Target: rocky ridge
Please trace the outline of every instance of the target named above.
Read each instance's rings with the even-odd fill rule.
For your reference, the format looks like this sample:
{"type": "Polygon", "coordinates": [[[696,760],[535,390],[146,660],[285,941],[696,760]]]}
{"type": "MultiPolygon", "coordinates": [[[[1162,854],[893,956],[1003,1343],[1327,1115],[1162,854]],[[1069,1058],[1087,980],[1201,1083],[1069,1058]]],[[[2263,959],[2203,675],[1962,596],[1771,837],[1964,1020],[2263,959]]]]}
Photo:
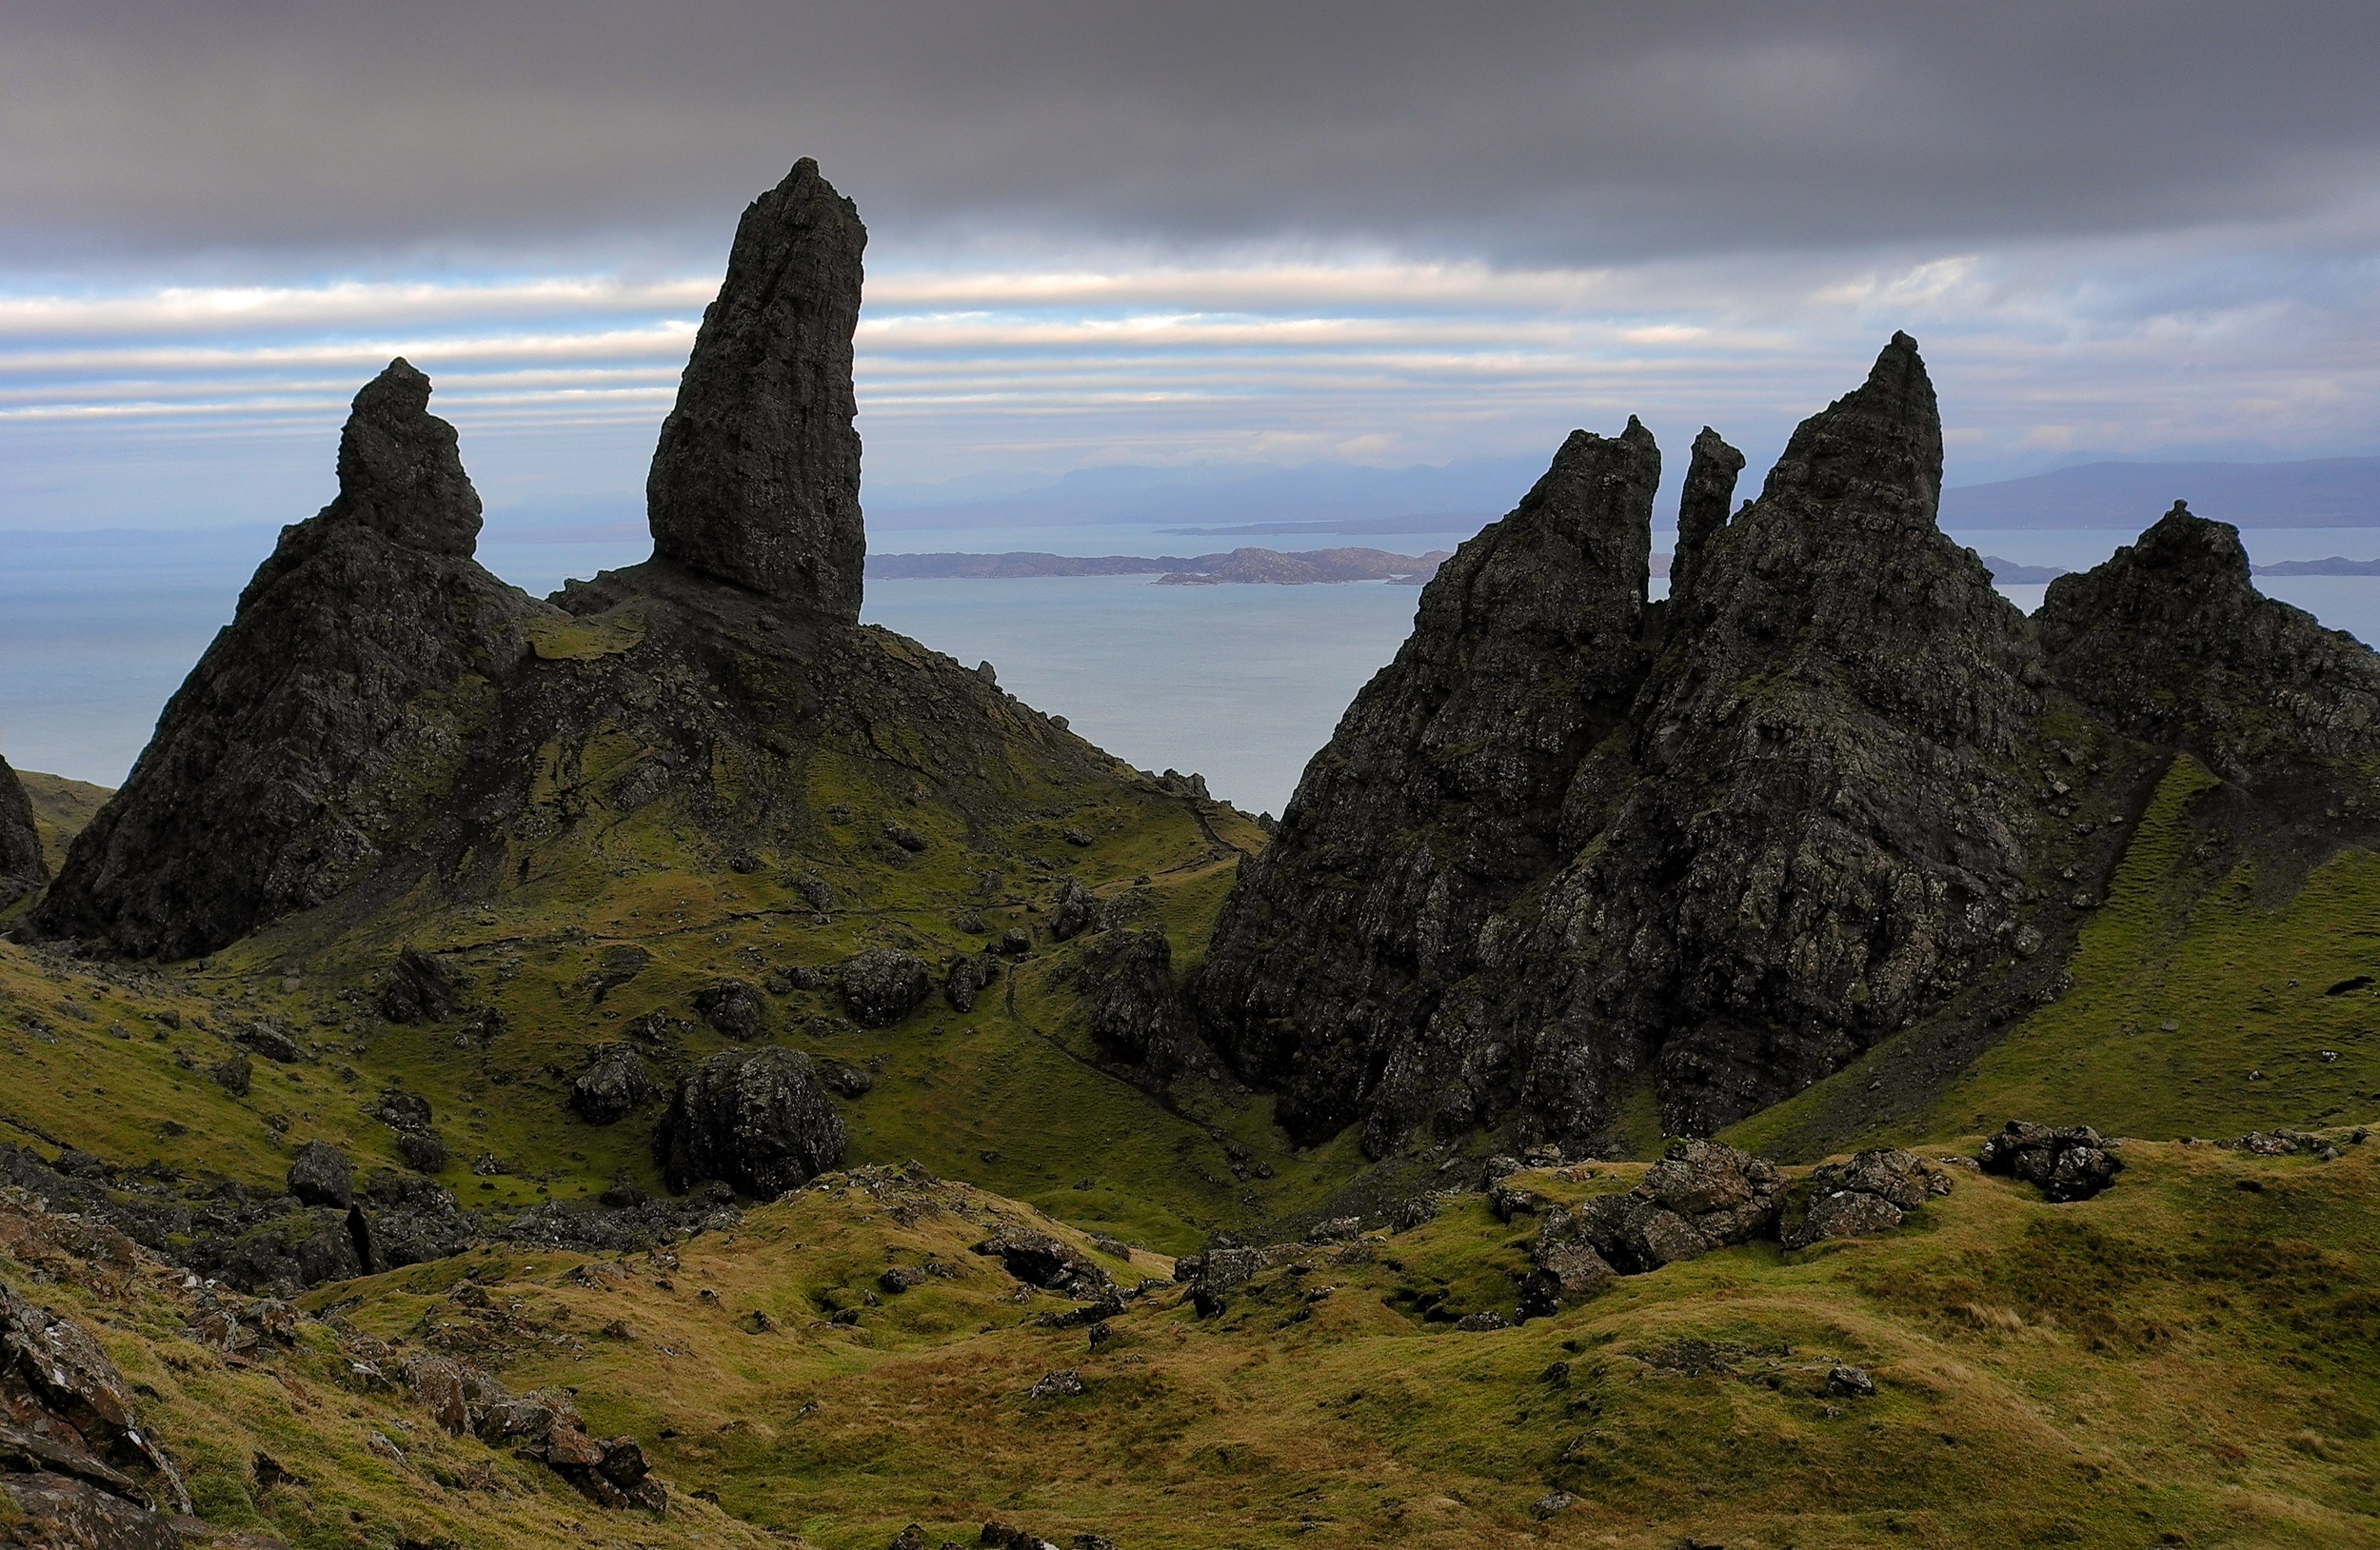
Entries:
{"type": "Polygon", "coordinates": [[[1983,1019],[1958,1036],[1968,1053],[2010,1009],[1956,1010],[2065,941],[2094,895],[2078,869],[2112,867],[2116,849],[2084,850],[2076,807],[2135,809],[2175,751],[2198,751],[2252,787],[2313,784],[2350,809],[2326,764],[2370,755],[2380,657],[2253,591],[2234,533],[2177,512],[2096,571],[2057,581],[2037,626],[1998,596],[1983,565],[1935,527],[1941,470],[1940,412],[1914,340],[1895,334],[1860,388],[1799,426],[1755,501],[1726,516],[1741,457],[1706,427],[1686,482],[1671,599],[1643,604],[1652,484],[1612,465],[1613,448],[1657,472],[1650,436],[1573,437],[1522,507],[1469,543],[1425,590],[1413,635],[1312,762],[1266,855],[1242,868],[1192,993],[1213,1043],[1249,1083],[1279,1092],[1282,1122],[1308,1142],[1359,1120],[1374,1158],[1426,1129],[1443,1139],[1483,1123],[1608,1151],[1634,1095],[1651,1090],[1664,1133],[1702,1136],[1809,1086],[1867,1048],[1940,1014],[1983,1019]],[[1597,488],[1626,499],[1584,499],[1581,456],[1594,453],[1597,488]]]}

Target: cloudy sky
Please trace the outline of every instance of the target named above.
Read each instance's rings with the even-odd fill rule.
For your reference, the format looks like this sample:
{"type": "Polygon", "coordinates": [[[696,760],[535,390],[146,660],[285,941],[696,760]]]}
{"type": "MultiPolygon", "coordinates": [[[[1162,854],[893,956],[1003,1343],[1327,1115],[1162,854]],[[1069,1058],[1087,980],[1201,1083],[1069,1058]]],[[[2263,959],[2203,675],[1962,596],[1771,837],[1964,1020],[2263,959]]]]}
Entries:
{"type": "Polygon", "coordinates": [[[1892,328],[1919,336],[1944,393],[1954,483],[2024,473],[2086,455],[2278,458],[2380,451],[2380,7],[2363,4],[1367,4],[604,3],[0,2],[0,527],[143,527],[294,520],[327,497],[334,429],[356,385],[400,351],[429,371],[499,524],[633,508],[656,428],[743,204],[807,153],[857,202],[872,232],[859,372],[871,502],[1013,487],[1090,465],[1223,462],[1409,464],[1549,452],[1565,429],[1642,415],[1676,453],[1707,420],[1765,462],[1794,420],[1852,384],[1892,328]]]}

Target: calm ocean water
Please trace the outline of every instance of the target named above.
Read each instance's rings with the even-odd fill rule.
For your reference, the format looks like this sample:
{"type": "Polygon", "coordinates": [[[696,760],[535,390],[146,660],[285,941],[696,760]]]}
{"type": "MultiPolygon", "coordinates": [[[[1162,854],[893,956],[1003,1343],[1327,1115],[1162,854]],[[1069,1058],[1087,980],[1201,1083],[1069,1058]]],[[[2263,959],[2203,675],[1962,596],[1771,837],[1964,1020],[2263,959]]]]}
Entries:
{"type": "MultiPolygon", "coordinates": [[[[1252,810],[1280,811],[1306,761],[1326,739],[1354,692],[1392,657],[1409,629],[1418,588],[1379,584],[1312,586],[1156,586],[1143,577],[870,583],[865,617],[962,661],[991,660],[1004,686],[1139,767],[1202,772],[1216,793],[1252,810]]],[[[0,577],[0,750],[15,765],[113,785],[148,740],[159,710],[232,609],[241,587],[273,543],[272,528],[181,533],[6,534],[11,564],[0,577]]],[[[565,578],[643,559],[646,546],[630,536],[607,543],[526,543],[492,528],[480,556],[497,574],[542,596],[565,578]]],[[[2262,577],[2263,588],[2369,642],[2380,642],[2380,578],[2262,577]]],[[[2021,563],[2084,566],[2097,562],[2128,535],[2096,531],[1958,534],[1981,550],[2021,563]]],[[[2380,529],[2259,529],[2245,535],[2256,559],[2380,558],[2380,529]]],[[[1061,546],[1076,552],[1183,553],[1234,542],[1103,529],[1061,546]]],[[[877,546],[890,551],[962,546],[943,535],[883,534],[877,546]]],[[[1045,536],[975,535],[964,547],[1061,547],[1045,536]]],[[[2023,608],[2038,606],[2042,586],[2003,588],[2023,608]]],[[[1415,551],[1451,542],[1426,536],[1387,546],[1415,551]]]]}

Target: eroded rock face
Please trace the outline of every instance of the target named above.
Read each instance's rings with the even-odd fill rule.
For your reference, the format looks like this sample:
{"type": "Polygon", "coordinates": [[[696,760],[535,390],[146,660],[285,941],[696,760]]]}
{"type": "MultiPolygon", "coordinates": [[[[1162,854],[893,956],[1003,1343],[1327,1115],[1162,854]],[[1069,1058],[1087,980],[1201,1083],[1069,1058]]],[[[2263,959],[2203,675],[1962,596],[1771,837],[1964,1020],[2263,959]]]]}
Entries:
{"type": "Polygon", "coordinates": [[[648,515],[658,555],[704,574],[851,623],[860,612],[864,540],[859,502],[861,464],[852,368],[865,233],[853,206],[825,182],[814,161],[804,158],[780,186],[752,203],[739,226],[723,287],[704,316],[671,414],[664,422],[647,483],[648,515]]]}
{"type": "Polygon", "coordinates": [[[6,905],[48,882],[48,868],[43,859],[31,804],[21,783],[5,759],[0,759],[0,905],[6,905]]]}
{"type": "Polygon", "coordinates": [[[2347,757],[2370,754],[2380,743],[2380,658],[2350,634],[2323,628],[2310,614],[2255,591],[2247,556],[2234,527],[2195,517],[2178,501],[2165,517],[2097,567],[2053,582],[2036,620],[2058,684],[2127,734],[2198,753],[2219,771],[2233,775],[2274,756],[2347,757]]]}
{"type": "Polygon", "coordinates": [[[1740,457],[1713,432],[1698,440],[1680,526],[1685,569],[1673,603],[1643,605],[1655,453],[1640,427],[1612,443],[1576,435],[1524,507],[1467,546],[1426,590],[1414,635],[1309,767],[1271,850],[1242,868],[1195,991],[1215,1039],[1249,1080],[1281,1089],[1281,1119],[1308,1141],[1361,1117],[1367,1150],[1380,1156],[1427,1121],[1447,1133],[1517,1111],[1530,1136],[1593,1143],[1649,1076],[1670,1134],[1702,1135],[1810,1084],[1876,1040],[1940,1005],[1992,964],[2014,929],[2033,809],[2013,770],[2041,714],[2039,649],[1976,559],[1937,531],[1941,432],[1934,392],[1913,341],[1896,334],[1861,387],[1799,427],[1755,504],[1724,520],[1740,457]]]}
{"type": "Polygon", "coordinates": [[[1193,1015],[1173,984],[1170,944],[1162,930],[1110,931],[1085,954],[1080,976],[1091,1034],[1102,1049],[1161,1082],[1186,1071],[1214,1067],[1215,1062],[1200,1039],[1193,1015]]]}
{"type": "Polygon", "coordinates": [[[427,824],[442,785],[494,699],[490,679],[523,655],[523,624],[539,607],[471,561],[480,505],[457,456],[453,428],[426,412],[428,382],[401,359],[358,393],[339,451],[340,494],[320,515],[284,530],[278,546],[243,593],[237,612],[167,706],[154,737],[124,785],[76,839],[36,922],[49,933],[105,940],[122,952],[172,959],[212,950],[280,916],[325,902],[400,849],[427,824]]]}
{"type": "Polygon", "coordinates": [[[1614,439],[1575,431],[1518,508],[1460,547],[1423,589],[1414,632],[1393,663],[1365,686],[1307,770],[1267,850],[1242,866],[1194,993],[1228,1054],[1245,1073],[1282,1091],[1281,1118],[1301,1140],[1326,1136],[1382,1102],[1383,1068],[1408,1062],[1445,987],[1476,967],[1482,927],[1498,908],[1560,859],[1563,797],[1587,753],[1620,729],[1644,670],[1640,647],[1659,456],[1651,434],[1634,421],[1614,439]]]}
{"type": "Polygon", "coordinates": [[[745,1195],[765,1201],[839,1163],[846,1143],[843,1123],[806,1056],[788,1049],[770,1047],[754,1050],[730,1050],[709,1057],[683,1080],[656,1141],[667,1183],[679,1191],[707,1181],[722,1181],[745,1195]]]}

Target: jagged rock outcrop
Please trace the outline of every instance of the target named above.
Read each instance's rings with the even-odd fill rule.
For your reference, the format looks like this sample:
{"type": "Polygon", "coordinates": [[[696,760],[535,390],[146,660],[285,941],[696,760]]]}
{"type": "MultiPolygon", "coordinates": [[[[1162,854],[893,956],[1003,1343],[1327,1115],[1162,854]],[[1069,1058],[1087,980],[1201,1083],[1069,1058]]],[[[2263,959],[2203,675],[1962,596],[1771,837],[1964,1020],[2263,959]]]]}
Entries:
{"type": "Polygon", "coordinates": [[[2036,1185],[2053,1202],[2066,1202],[2090,1199],[2108,1188],[2124,1165],[2114,1143],[2088,1126],[2048,1126],[2013,1120],[1986,1141],[1977,1158],[1983,1172],[2014,1178],[2036,1185]]]}
{"type": "Polygon", "coordinates": [[[1477,962],[1480,931],[1492,915],[1559,859],[1564,796],[1587,752],[1619,729],[1643,674],[1641,636],[1659,458],[1651,434],[1634,421],[1615,439],[1575,431],[1518,508],[1462,546],[1423,589],[1414,632],[1394,662],[1365,686],[1307,770],[1270,847],[1244,864],[1219,925],[1195,994],[1242,1073],[1281,1091],[1280,1116],[1296,1135],[1311,1138],[1336,1131],[1376,1101],[1382,1071],[1421,1033],[1444,987],[1477,962]]]}
{"type": "Polygon", "coordinates": [[[1173,984],[1171,946],[1162,930],[1115,930],[1102,935],[1084,955],[1078,976],[1090,1033],[1102,1050],[1160,1083],[1188,1071],[1213,1069],[1216,1062],[1200,1038],[1193,1014],[1173,984]]]}
{"type": "Polygon", "coordinates": [[[102,939],[126,953],[178,958],[209,951],[281,915],[324,902],[370,871],[427,825],[429,805],[494,700],[490,678],[522,655],[524,625],[537,606],[469,559],[481,523],[479,500],[461,466],[453,427],[427,412],[428,380],[400,358],[357,394],[339,448],[340,495],[317,516],[288,528],[241,597],[238,609],[164,711],[156,734],[122,787],[77,838],[36,920],[50,933],[102,939]]]}
{"type": "Polygon", "coordinates": [[[1746,462],[1742,454],[1706,425],[1693,443],[1689,470],[1684,481],[1679,507],[1676,543],[1669,574],[1669,596],[1674,600],[1685,598],[1694,591],[1710,540],[1729,520],[1736,481],[1746,462]]]}
{"type": "Polygon", "coordinates": [[[2235,527],[2193,516],[2179,500],[2166,516],[2099,566],[2053,581],[2036,621],[2058,685],[2127,735],[2197,753],[2217,770],[2235,777],[2272,757],[2366,757],[2380,747],[2380,657],[2346,632],[2327,629],[2300,609],[2256,592],[2235,527]]]}
{"type": "Polygon", "coordinates": [[[1524,507],[1468,545],[1427,589],[1413,636],[1310,766],[1272,850],[1241,871],[1195,991],[1218,1043],[1250,1080],[1281,1089],[1283,1120],[1305,1140],[1363,1117],[1367,1150],[1381,1155],[1426,1120],[1451,1131],[1515,1111],[1532,1134],[1592,1142],[1648,1081],[1671,1134],[1701,1135],[1800,1088],[1950,998],[1996,956],[2015,927],[2031,808],[2010,771],[2041,711],[2039,649],[1978,561],[1935,528],[1942,445],[1934,394],[1912,339],[1896,334],[1862,387],[1799,427],[1755,504],[1721,525],[1738,457],[1711,433],[1689,478],[1691,561],[1675,602],[1645,608],[1645,539],[1657,458],[1640,427],[1614,443],[1576,435],[1524,507]],[[1596,535],[1555,556],[1546,531],[1596,535]],[[1479,584],[1520,554],[1502,591],[1479,584]]]}
{"type": "Polygon", "coordinates": [[[740,223],[721,291],[705,313],[673,408],[664,425],[647,484],[648,514],[658,557],[845,623],[857,622],[861,603],[864,542],[860,505],[861,452],[851,375],[865,233],[855,209],[805,157],[778,187],[750,205],[740,223]]]}
{"type": "Polygon", "coordinates": [[[1862,1151],[1846,1163],[1824,1165],[1813,1171],[1799,1219],[1785,1223],[1779,1236],[1786,1248],[1800,1248],[1826,1240],[1873,1236],[1900,1226],[1907,1213],[1952,1190],[1950,1177],[1907,1150],[1884,1148],[1862,1151]]]}
{"type": "Polygon", "coordinates": [[[633,1048],[620,1043],[602,1047],[573,1083],[569,1097],[570,1107],[590,1124],[601,1126],[618,1123],[650,1101],[658,1092],[643,1059],[633,1048]]]}
{"type": "Polygon", "coordinates": [[[839,1163],[845,1146],[845,1128],[807,1056],[779,1046],[751,1050],[725,1050],[705,1060],[683,1080],[655,1142],[669,1187],[682,1191],[699,1182],[720,1180],[744,1195],[767,1201],[839,1163]]]}
{"type": "Polygon", "coordinates": [[[0,906],[5,906],[44,884],[49,877],[30,800],[17,775],[5,759],[0,759],[0,906]]]}
{"type": "Polygon", "coordinates": [[[81,1327],[0,1287],[0,1497],[10,1508],[0,1535],[8,1543],[69,1547],[172,1547],[184,1542],[174,1519],[188,1528],[193,1502],[172,1461],[137,1422],[132,1391],[103,1348],[81,1327]]]}

